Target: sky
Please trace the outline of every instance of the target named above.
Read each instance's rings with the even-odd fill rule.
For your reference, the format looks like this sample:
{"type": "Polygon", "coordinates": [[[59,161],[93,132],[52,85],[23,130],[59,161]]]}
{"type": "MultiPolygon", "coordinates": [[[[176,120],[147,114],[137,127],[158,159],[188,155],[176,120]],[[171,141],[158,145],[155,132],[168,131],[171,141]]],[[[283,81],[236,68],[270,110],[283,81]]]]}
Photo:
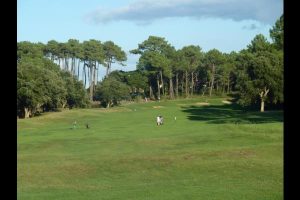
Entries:
{"type": "MultiPolygon", "coordinates": [[[[45,44],[51,40],[55,40],[59,42],[66,42],[70,39],[76,39],[82,42],[86,40],[93,39],[99,40],[103,42],[111,40],[123,49],[127,54],[127,59],[126,66],[122,67],[116,64],[112,66],[112,70],[118,69],[125,71],[135,70],[139,56],[130,54],[129,51],[138,47],[138,44],[147,39],[150,35],[163,37],[172,45],[177,49],[190,45],[197,45],[201,47],[202,51],[206,52],[214,48],[226,53],[233,51],[239,51],[245,48],[257,34],[263,34],[270,42],[269,31],[275,23],[278,18],[283,14],[283,0],[114,0],[17,0],[17,41],[41,42],[45,44]]],[[[99,72],[99,76],[103,77],[105,73],[104,67],[99,72]]]]}

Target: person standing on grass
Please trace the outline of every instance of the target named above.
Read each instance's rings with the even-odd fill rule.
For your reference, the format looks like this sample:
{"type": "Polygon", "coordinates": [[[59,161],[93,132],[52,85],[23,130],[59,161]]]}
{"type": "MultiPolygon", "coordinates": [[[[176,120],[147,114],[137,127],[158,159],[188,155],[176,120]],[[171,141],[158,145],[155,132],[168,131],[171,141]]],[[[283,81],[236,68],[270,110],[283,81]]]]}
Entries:
{"type": "Polygon", "coordinates": [[[157,126],[161,124],[161,120],[160,116],[157,116],[157,121],[156,119],[157,123],[157,126]]]}
{"type": "Polygon", "coordinates": [[[163,122],[164,120],[162,116],[160,116],[160,125],[163,125],[163,122]]]}

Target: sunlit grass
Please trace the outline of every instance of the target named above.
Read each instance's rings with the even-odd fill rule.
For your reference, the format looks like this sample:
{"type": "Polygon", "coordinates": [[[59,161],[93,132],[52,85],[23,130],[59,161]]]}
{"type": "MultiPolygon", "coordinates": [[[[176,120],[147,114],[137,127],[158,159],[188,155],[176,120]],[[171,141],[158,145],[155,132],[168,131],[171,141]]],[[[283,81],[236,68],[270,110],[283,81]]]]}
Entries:
{"type": "Polygon", "coordinates": [[[233,104],[222,103],[223,98],[205,99],[198,98],[194,99],[130,104],[109,109],[77,109],[60,112],[49,113],[38,117],[24,120],[18,120],[18,199],[165,199],[254,199],[266,200],[283,199],[283,124],[281,111],[274,111],[264,113],[245,111],[233,104]],[[156,115],[163,115],[165,124],[161,126],[156,126],[156,115]],[[77,120],[77,127],[73,129],[72,122],[77,120]],[[198,102],[206,102],[210,105],[202,105],[198,102]],[[85,127],[86,123],[90,124],[90,130],[85,127]]]}

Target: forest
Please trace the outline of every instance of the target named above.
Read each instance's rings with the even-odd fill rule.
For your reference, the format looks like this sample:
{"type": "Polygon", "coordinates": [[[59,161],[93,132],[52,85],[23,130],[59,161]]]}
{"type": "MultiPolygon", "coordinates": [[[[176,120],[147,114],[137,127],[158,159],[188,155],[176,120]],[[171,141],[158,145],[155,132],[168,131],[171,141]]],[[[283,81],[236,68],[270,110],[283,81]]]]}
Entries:
{"type": "Polygon", "coordinates": [[[170,100],[180,98],[191,98],[198,95],[215,96],[232,96],[237,103],[246,107],[253,106],[263,112],[267,106],[271,108],[280,108],[283,104],[283,74],[284,70],[283,57],[283,14],[269,31],[272,42],[269,42],[265,36],[261,34],[256,35],[246,47],[238,52],[223,53],[216,48],[205,52],[197,45],[190,45],[177,49],[164,38],[157,36],[150,36],[139,44],[135,49],[130,50],[130,54],[136,54],[140,56],[135,71],[111,70],[114,62],[126,67],[127,56],[124,50],[112,41],[103,41],[92,39],[81,42],[76,39],[70,39],[66,42],[58,42],[52,39],[45,44],[40,42],[34,43],[27,41],[17,42],[17,118],[29,118],[45,112],[56,111],[67,108],[84,108],[89,107],[96,102],[101,106],[107,108],[118,105],[122,101],[128,101],[145,99],[154,100],[170,100]],[[98,72],[100,67],[104,67],[106,71],[105,77],[99,81],[98,72]]]}

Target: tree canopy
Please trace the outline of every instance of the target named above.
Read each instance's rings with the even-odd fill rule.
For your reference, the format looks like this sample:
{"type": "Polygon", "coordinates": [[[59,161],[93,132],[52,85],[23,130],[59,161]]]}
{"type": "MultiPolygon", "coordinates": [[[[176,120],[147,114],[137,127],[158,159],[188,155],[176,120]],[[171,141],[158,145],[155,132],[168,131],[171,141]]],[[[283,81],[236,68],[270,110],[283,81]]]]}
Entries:
{"type": "Polygon", "coordinates": [[[62,108],[87,107],[91,101],[99,100],[108,107],[119,104],[121,100],[131,100],[137,97],[149,97],[153,100],[164,98],[172,99],[182,97],[188,98],[194,95],[216,95],[235,94],[238,103],[245,106],[254,105],[260,105],[262,112],[266,105],[280,105],[284,102],[283,95],[283,14],[270,30],[271,43],[263,34],[256,35],[247,47],[238,52],[223,53],[217,49],[212,49],[205,52],[197,45],[190,45],[184,46],[180,49],[175,49],[164,37],[150,36],[145,40],[138,44],[136,49],[131,49],[130,53],[140,55],[135,71],[111,71],[113,62],[125,67],[127,56],[124,50],[112,41],[103,41],[92,39],[81,42],[76,39],[70,39],[66,42],[60,42],[53,40],[48,41],[47,44],[24,41],[17,43],[17,116],[22,117],[29,117],[45,111],[52,111],[62,108]],[[98,75],[100,66],[107,69],[104,80],[99,80],[98,75]]]}

